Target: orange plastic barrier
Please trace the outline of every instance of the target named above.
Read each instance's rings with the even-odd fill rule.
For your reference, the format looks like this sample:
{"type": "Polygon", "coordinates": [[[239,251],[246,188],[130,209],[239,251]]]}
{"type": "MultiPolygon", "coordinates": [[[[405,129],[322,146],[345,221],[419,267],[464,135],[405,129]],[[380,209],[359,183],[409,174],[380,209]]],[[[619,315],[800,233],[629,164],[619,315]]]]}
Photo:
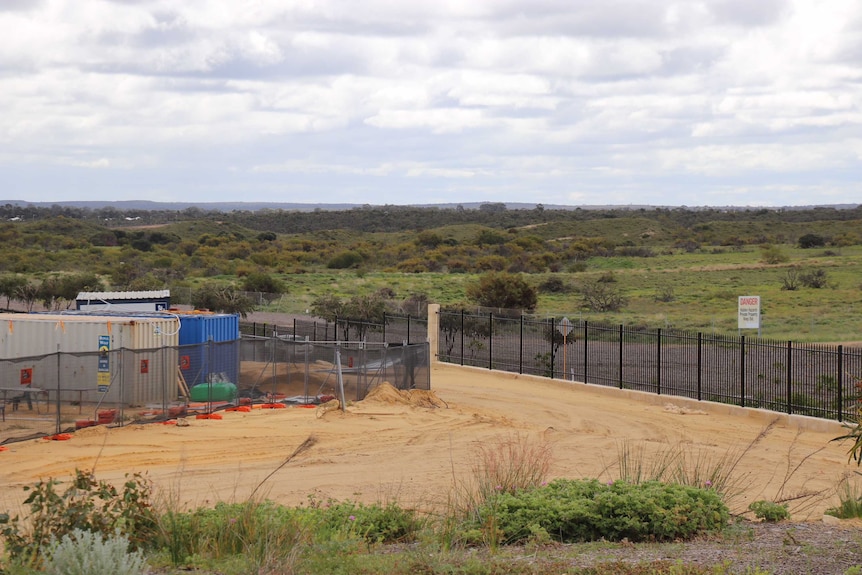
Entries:
{"type": "Polygon", "coordinates": [[[43,437],[44,440],[53,440],[60,441],[72,439],[72,435],[67,433],[59,433],[61,434],[56,434],[48,436],[43,437]]]}

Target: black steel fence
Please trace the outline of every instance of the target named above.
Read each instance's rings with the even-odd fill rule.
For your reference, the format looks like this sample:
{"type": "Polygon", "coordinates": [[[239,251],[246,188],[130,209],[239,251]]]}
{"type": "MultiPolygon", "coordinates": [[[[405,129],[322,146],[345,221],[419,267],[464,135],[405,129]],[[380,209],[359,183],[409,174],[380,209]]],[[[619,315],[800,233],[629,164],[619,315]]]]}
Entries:
{"type": "Polygon", "coordinates": [[[608,386],[672,395],[842,421],[855,420],[862,376],[862,349],[840,345],[806,344],[768,340],[754,337],[713,335],[673,329],[644,329],[590,322],[478,314],[440,311],[439,357],[441,361],[608,386]]]}

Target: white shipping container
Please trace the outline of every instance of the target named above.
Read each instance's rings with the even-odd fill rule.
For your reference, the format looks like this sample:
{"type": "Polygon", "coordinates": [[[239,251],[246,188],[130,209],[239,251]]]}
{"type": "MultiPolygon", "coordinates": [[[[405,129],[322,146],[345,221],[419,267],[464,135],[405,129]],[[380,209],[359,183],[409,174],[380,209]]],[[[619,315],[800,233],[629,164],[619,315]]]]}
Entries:
{"type": "Polygon", "coordinates": [[[170,316],[160,317],[82,316],[58,314],[0,314],[0,359],[5,359],[50,354],[58,351],[75,353],[99,351],[100,336],[109,336],[112,350],[124,349],[141,350],[178,345],[179,319],[170,316]]]}
{"type": "Polygon", "coordinates": [[[175,317],[82,316],[59,314],[0,314],[0,360],[9,367],[4,386],[14,385],[15,372],[25,366],[21,359],[60,354],[55,362],[43,359],[33,361],[33,388],[59,389],[64,400],[76,395],[83,401],[138,405],[162,401],[175,397],[179,322],[175,317]],[[100,361],[100,352],[106,352],[107,362],[100,361]],[[109,379],[108,389],[100,388],[109,379]]]}

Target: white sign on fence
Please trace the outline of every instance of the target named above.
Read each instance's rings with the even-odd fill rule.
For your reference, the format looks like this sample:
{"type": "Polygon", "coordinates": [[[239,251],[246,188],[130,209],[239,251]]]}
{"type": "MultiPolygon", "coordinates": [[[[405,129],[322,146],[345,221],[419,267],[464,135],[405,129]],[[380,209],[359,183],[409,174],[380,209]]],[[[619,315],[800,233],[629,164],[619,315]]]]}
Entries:
{"type": "Polygon", "coordinates": [[[738,329],[760,329],[760,311],[761,303],[760,296],[739,296],[738,301],[738,329]]]}

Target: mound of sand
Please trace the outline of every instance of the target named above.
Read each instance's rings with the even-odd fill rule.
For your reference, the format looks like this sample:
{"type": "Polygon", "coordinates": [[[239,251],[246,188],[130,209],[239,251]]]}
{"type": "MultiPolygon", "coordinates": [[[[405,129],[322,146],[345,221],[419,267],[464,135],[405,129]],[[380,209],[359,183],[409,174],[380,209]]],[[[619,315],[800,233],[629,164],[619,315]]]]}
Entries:
{"type": "Polygon", "coordinates": [[[669,403],[664,405],[664,411],[670,413],[682,415],[707,415],[706,411],[684,407],[669,403]]]}
{"type": "Polygon", "coordinates": [[[372,389],[366,396],[362,403],[371,404],[394,405],[409,405],[414,407],[433,408],[444,408],[449,406],[432,391],[415,389],[409,390],[398,390],[393,385],[388,382],[383,382],[372,389]]]}

